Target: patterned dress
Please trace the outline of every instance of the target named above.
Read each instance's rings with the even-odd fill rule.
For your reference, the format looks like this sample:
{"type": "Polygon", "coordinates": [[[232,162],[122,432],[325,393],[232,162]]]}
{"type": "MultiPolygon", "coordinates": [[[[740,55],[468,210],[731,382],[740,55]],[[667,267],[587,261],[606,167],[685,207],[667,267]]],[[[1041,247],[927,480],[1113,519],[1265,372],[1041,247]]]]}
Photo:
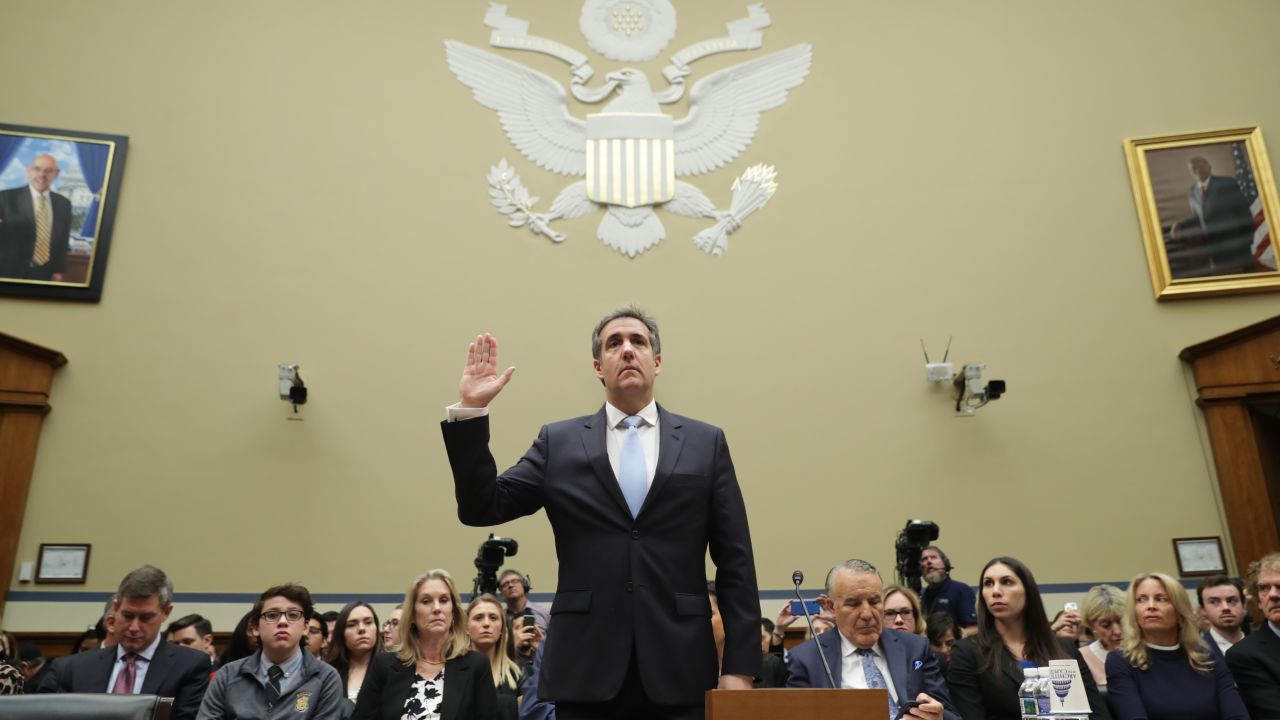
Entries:
{"type": "Polygon", "coordinates": [[[432,679],[427,679],[416,673],[411,688],[411,694],[406,700],[401,720],[438,720],[440,716],[439,709],[443,699],[443,689],[444,669],[432,679]]]}

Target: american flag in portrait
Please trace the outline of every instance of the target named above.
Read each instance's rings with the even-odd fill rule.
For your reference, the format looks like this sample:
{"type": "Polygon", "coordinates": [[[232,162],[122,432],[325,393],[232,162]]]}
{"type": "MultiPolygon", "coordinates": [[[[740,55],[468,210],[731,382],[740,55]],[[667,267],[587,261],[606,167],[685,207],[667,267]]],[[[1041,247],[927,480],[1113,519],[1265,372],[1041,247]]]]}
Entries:
{"type": "Polygon", "coordinates": [[[1253,257],[1259,271],[1277,270],[1275,249],[1264,212],[1245,144],[1241,142],[1232,142],[1236,179],[1241,190],[1250,203],[1250,207],[1254,220],[1253,257]]]}

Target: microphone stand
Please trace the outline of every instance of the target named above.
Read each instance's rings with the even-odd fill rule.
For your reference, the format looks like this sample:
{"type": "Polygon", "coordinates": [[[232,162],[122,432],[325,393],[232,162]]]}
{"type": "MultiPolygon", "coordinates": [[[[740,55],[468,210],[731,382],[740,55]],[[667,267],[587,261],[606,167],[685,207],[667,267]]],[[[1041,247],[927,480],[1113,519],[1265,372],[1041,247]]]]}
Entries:
{"type": "MultiPolygon", "coordinates": [[[[800,592],[800,586],[803,582],[804,576],[800,570],[795,570],[792,577],[796,598],[800,600],[802,609],[811,635],[814,642],[817,647],[819,657],[824,669],[831,688],[836,689],[837,687],[834,681],[832,672],[826,657],[815,633],[812,621],[812,617],[800,592]]],[[[835,632],[840,632],[837,628],[835,632]]]]}

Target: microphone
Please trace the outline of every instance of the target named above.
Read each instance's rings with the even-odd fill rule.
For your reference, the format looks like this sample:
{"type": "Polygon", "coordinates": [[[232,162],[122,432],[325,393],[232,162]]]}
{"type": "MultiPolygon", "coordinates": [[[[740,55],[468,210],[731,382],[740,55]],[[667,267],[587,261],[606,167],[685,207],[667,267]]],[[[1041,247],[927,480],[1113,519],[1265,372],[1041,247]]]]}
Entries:
{"type": "Polygon", "coordinates": [[[817,648],[819,657],[824,669],[831,688],[838,688],[835,684],[832,672],[826,657],[818,640],[818,636],[814,632],[814,628],[811,615],[805,602],[800,592],[800,586],[803,582],[804,576],[800,570],[794,570],[792,578],[795,594],[800,603],[801,609],[803,610],[810,633],[817,648]]]}

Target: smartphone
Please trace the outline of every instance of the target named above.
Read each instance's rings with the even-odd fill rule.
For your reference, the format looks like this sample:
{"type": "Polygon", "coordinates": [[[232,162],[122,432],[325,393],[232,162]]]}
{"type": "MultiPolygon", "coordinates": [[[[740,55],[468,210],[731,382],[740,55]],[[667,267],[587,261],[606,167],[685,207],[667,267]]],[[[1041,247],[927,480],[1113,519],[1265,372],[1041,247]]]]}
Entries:
{"type": "Polygon", "coordinates": [[[791,614],[798,617],[804,617],[806,608],[809,614],[815,616],[821,613],[821,608],[819,604],[816,600],[807,600],[802,603],[800,600],[792,600],[790,608],[791,614]]]}
{"type": "Polygon", "coordinates": [[[1078,611],[1078,604],[1075,602],[1067,602],[1064,606],[1064,611],[1067,612],[1074,611],[1078,611]]]}
{"type": "Polygon", "coordinates": [[[536,618],[532,610],[526,608],[525,612],[522,615],[522,627],[528,627],[536,625],[536,618]]]}
{"type": "Polygon", "coordinates": [[[924,703],[914,700],[901,704],[899,713],[894,720],[903,720],[907,715],[911,709],[918,707],[924,703]]]}

